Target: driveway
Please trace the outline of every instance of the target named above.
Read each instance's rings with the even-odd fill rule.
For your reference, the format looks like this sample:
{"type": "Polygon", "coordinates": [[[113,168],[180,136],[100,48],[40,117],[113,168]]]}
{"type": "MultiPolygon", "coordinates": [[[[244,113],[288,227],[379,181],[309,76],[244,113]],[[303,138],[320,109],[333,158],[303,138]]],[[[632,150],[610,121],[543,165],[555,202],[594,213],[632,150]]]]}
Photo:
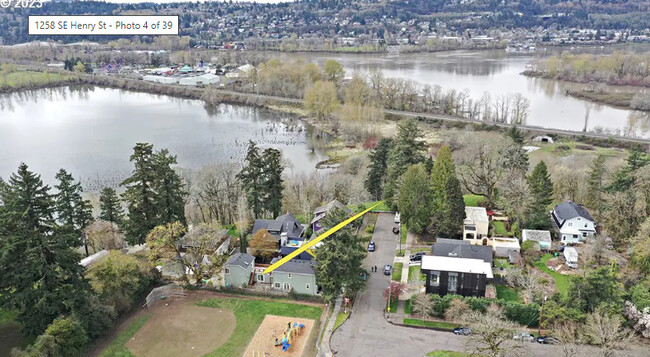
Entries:
{"type": "MultiPolygon", "coordinates": [[[[378,218],[373,236],[377,248],[375,252],[369,253],[364,265],[369,271],[371,266],[378,266],[378,272],[370,274],[366,290],[358,296],[350,317],[341,327],[334,332],[331,339],[331,348],[335,356],[346,357],[357,357],[380,356],[393,357],[404,356],[421,357],[432,350],[445,350],[464,351],[467,341],[467,337],[455,335],[451,333],[397,326],[388,323],[382,315],[386,304],[383,294],[389,284],[389,277],[382,274],[383,264],[392,264],[397,244],[397,236],[392,233],[394,214],[380,214],[378,218]]],[[[547,356],[556,354],[553,346],[529,344],[530,351],[525,352],[527,356],[547,356]]]]}

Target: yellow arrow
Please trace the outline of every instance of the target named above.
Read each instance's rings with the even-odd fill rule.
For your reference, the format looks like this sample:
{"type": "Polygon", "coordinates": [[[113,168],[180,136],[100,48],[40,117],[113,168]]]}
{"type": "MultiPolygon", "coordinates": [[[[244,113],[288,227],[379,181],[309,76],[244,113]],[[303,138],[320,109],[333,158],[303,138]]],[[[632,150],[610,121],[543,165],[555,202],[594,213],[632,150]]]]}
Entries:
{"type": "Polygon", "coordinates": [[[315,258],[316,257],[314,252],[312,251],[314,250],[309,249],[311,250],[307,250],[305,251],[311,255],[311,256],[315,258]]]}
{"type": "Polygon", "coordinates": [[[295,250],[275,263],[264,270],[263,274],[267,274],[273,271],[298,255],[303,252],[307,250],[319,242],[331,235],[335,233],[342,228],[365,214],[374,208],[378,206],[381,202],[381,201],[371,207],[353,216],[338,224],[324,233],[320,235],[314,239],[301,246],[299,249],[295,250]]]}

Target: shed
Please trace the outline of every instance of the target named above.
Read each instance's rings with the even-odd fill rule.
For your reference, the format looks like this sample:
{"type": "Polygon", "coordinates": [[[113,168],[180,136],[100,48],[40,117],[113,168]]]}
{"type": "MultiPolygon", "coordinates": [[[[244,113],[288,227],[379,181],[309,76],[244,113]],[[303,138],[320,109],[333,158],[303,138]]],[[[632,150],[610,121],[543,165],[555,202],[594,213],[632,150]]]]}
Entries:
{"type": "Polygon", "coordinates": [[[178,81],[180,85],[190,86],[207,85],[216,84],[220,83],[220,77],[216,75],[212,74],[204,74],[202,75],[182,78],[178,81]]]}
{"type": "Polygon", "coordinates": [[[490,239],[490,241],[493,248],[495,257],[508,258],[510,251],[520,252],[520,246],[518,238],[498,237],[494,237],[490,239]]]}
{"type": "Polygon", "coordinates": [[[544,230],[533,230],[524,229],[522,232],[522,243],[526,241],[534,241],[538,242],[541,250],[547,250],[551,249],[552,241],[550,231],[544,230]]]}
{"type": "Polygon", "coordinates": [[[145,75],[144,77],[143,75],[143,80],[152,82],[156,83],[167,84],[174,84],[178,82],[177,78],[172,77],[168,77],[153,75],[145,75]]]}
{"type": "Polygon", "coordinates": [[[233,255],[224,266],[225,279],[226,286],[232,286],[239,287],[243,285],[247,285],[250,281],[254,268],[255,257],[249,254],[243,253],[237,253],[233,255]]]}

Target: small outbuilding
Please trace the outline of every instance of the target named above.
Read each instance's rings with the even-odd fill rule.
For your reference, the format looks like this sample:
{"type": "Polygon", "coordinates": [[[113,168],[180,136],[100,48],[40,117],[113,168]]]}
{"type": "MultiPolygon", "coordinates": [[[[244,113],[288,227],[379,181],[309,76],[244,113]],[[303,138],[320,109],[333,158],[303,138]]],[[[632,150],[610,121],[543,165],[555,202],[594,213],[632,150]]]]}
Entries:
{"type": "Polygon", "coordinates": [[[550,250],[552,243],[550,231],[544,230],[533,230],[524,229],[522,232],[522,243],[528,241],[533,241],[538,242],[540,250],[550,250]]]}
{"type": "Polygon", "coordinates": [[[254,270],[255,262],[255,257],[246,253],[237,253],[232,255],[228,261],[224,266],[224,281],[227,286],[240,287],[244,285],[247,285],[251,282],[251,278],[254,270]]]}

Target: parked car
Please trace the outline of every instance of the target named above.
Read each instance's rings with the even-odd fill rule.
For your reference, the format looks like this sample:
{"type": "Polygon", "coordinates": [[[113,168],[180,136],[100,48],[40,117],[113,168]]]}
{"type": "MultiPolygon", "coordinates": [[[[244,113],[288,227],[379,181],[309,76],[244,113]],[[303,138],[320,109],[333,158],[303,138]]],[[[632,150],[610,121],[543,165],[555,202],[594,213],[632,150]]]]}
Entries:
{"type": "Polygon", "coordinates": [[[541,344],[556,344],[557,340],[554,338],[550,336],[540,336],[537,338],[537,342],[541,344]]]}
{"type": "Polygon", "coordinates": [[[471,334],[471,329],[466,327],[457,327],[452,331],[457,335],[464,335],[466,336],[471,334]]]}
{"type": "Polygon", "coordinates": [[[420,261],[422,260],[422,256],[426,255],[426,252],[417,252],[415,253],[410,255],[410,261],[420,261]]]}
{"type": "Polygon", "coordinates": [[[394,226],[392,229],[393,233],[395,234],[399,234],[400,230],[399,226],[394,226]]]}
{"type": "Polygon", "coordinates": [[[374,241],[370,241],[368,247],[368,251],[370,252],[374,252],[375,250],[375,243],[374,241]]]}
{"type": "Polygon", "coordinates": [[[400,218],[400,213],[398,212],[396,212],[394,220],[394,223],[398,223],[397,224],[401,223],[400,218]]]}
{"type": "Polygon", "coordinates": [[[516,340],[524,342],[533,342],[536,340],[535,339],[530,333],[526,332],[522,332],[514,334],[513,339],[516,340]]]}
{"type": "Polygon", "coordinates": [[[392,271],[392,266],[390,265],[385,265],[384,270],[384,275],[391,275],[392,271]]]}

